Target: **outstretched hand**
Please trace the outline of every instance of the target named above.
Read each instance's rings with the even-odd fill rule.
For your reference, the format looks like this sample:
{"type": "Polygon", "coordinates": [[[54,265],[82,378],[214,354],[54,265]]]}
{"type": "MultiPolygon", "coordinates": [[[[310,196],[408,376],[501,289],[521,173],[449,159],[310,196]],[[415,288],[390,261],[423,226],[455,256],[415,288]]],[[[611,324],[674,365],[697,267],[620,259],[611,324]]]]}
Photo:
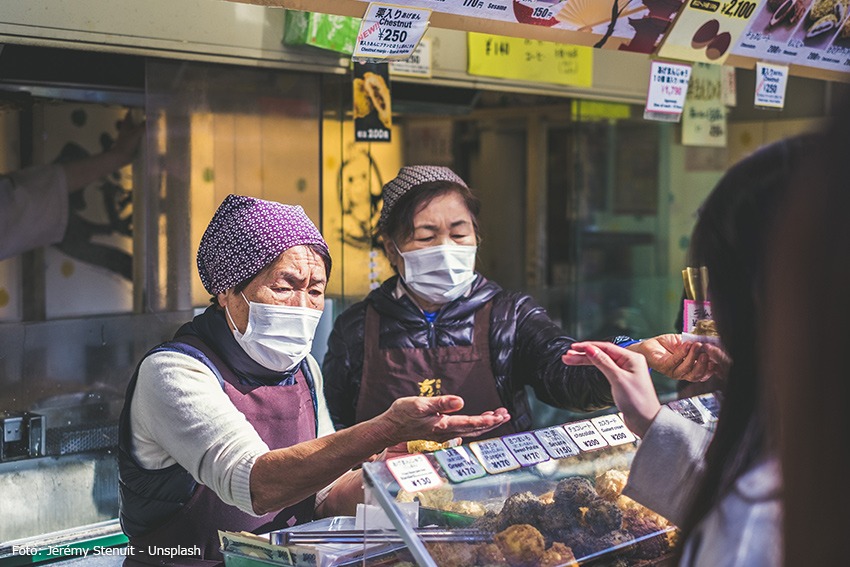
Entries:
{"type": "Polygon", "coordinates": [[[504,407],[473,416],[461,415],[449,415],[463,408],[463,399],[457,396],[447,395],[431,397],[405,397],[397,399],[385,413],[380,417],[387,420],[391,429],[390,435],[395,439],[395,443],[421,439],[442,442],[458,437],[475,437],[487,432],[510,420],[510,415],[504,407]]]}
{"type": "Polygon", "coordinates": [[[584,357],[586,362],[595,366],[605,375],[611,385],[612,395],[617,406],[623,413],[624,420],[628,428],[639,436],[643,436],[661,408],[649,374],[646,359],[639,354],[606,342],[581,342],[573,344],[563,358],[566,364],[568,356],[571,360],[584,357]]]}

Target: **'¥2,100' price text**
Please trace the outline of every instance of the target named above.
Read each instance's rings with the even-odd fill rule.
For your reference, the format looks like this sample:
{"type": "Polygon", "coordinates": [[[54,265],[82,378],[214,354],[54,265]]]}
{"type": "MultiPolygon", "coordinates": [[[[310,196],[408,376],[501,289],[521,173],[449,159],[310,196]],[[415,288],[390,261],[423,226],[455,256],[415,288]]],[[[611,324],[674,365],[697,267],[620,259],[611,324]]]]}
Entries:
{"type": "Polygon", "coordinates": [[[757,2],[746,1],[730,0],[729,2],[725,2],[721,10],[722,13],[728,17],[735,18],[748,19],[753,13],[757,6],[757,2]]]}

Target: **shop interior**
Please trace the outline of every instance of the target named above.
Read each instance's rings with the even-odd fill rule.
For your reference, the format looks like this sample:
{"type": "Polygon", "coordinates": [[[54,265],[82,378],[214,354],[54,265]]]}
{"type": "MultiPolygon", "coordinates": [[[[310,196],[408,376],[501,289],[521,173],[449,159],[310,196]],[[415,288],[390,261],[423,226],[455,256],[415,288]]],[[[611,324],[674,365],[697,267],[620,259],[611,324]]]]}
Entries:
{"type": "MultiPolygon", "coordinates": [[[[334,261],[327,308],[313,351],[320,362],[333,317],[392,273],[372,235],[380,208],[380,188],[404,164],[448,165],[465,178],[483,202],[478,270],[507,288],[529,291],[571,337],[601,338],[622,334],[640,337],[675,331],[679,311],[688,238],[701,202],[728,166],[766,142],[817,126],[845,86],[815,78],[791,77],[784,111],[752,109],[753,70],[736,69],[738,106],[729,109],[727,148],[682,146],[678,125],[644,120],[641,103],[629,94],[564,91],[532,85],[464,80],[394,79],[392,143],[354,143],[350,76],[344,66],[333,64],[331,73],[292,65],[270,66],[246,56],[228,62],[200,56],[162,56],[139,49],[92,50],[37,44],[6,44],[0,52],[0,166],[3,172],[101,151],[112,143],[117,123],[128,110],[147,123],[144,143],[133,164],[74,195],[71,228],[62,243],[0,262],[0,416],[44,416],[26,430],[30,438],[5,434],[0,455],[0,543],[66,530],[117,530],[117,419],[127,382],[141,356],[209,302],[194,267],[197,244],[209,218],[226,194],[236,193],[301,205],[322,230],[334,261]]],[[[538,426],[557,422],[558,415],[541,408],[538,426]]],[[[672,393],[674,386],[661,379],[659,389],[672,393]]]]}

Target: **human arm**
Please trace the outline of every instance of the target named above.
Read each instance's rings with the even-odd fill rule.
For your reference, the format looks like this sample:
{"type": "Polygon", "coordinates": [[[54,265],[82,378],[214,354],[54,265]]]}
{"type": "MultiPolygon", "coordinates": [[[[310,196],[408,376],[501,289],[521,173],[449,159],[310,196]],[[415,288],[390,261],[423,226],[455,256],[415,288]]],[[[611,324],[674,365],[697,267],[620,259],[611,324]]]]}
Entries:
{"type": "Polygon", "coordinates": [[[701,474],[704,466],[704,453],[711,436],[707,429],[661,406],[653,387],[644,356],[604,342],[583,342],[572,345],[569,356],[582,356],[602,371],[610,382],[616,406],[622,411],[626,426],[643,439],[632,463],[627,486],[623,493],[676,523],[681,523],[688,509],[690,490],[696,477],[701,474]]]}
{"type": "Polygon", "coordinates": [[[145,130],[145,123],[135,124],[129,110],[118,126],[118,135],[114,144],[104,152],[61,164],[66,174],[68,191],[72,192],[82,188],[110,173],[119,169],[132,161],[145,130]]]}

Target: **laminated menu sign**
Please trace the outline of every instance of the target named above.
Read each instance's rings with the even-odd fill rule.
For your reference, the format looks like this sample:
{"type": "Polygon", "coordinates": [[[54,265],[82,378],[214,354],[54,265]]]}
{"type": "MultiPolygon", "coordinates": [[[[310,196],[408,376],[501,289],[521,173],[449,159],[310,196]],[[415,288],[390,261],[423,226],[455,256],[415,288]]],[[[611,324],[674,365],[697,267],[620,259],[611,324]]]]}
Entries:
{"type": "Polygon", "coordinates": [[[726,112],[722,99],[722,89],[721,66],[703,63],[695,63],[693,67],[682,120],[682,144],[692,146],[726,147],[727,142],[726,112]]]}
{"type": "Polygon", "coordinates": [[[785,94],[788,74],[788,66],[776,65],[766,63],[758,62],[756,68],[755,106],[760,107],[782,109],[784,105],[785,94]]]}
{"type": "Polygon", "coordinates": [[[408,456],[393,458],[386,461],[387,468],[403,490],[410,492],[415,492],[433,489],[442,485],[443,481],[437,473],[425,455],[421,454],[415,454],[408,456]]]}
{"type": "Polygon", "coordinates": [[[598,450],[609,445],[604,438],[589,420],[585,420],[566,424],[564,428],[582,451],[598,450]]]}
{"type": "Polygon", "coordinates": [[[414,7],[377,3],[369,3],[362,20],[353,55],[353,59],[374,61],[407,59],[413,52],[427,28],[431,10],[414,7]]]}
{"type": "Polygon", "coordinates": [[[615,446],[634,442],[636,439],[633,433],[627,428],[622,420],[617,414],[611,415],[599,416],[591,419],[591,421],[610,446],[615,446]]]}
{"type": "Polygon", "coordinates": [[[434,456],[443,469],[450,480],[457,483],[482,477],[487,474],[481,465],[474,456],[470,454],[466,447],[460,446],[441,450],[434,453],[434,456]]]}
{"type": "Polygon", "coordinates": [[[504,472],[516,469],[520,467],[518,462],[499,438],[487,439],[470,443],[470,447],[475,455],[482,464],[487,472],[493,474],[504,472]]]}
{"type": "Polygon", "coordinates": [[[731,52],[731,48],[742,34],[756,11],[759,1],[739,1],[689,0],[683,9],[658,52],[658,56],[697,62],[706,62],[721,64],[731,52]]]}
{"type": "Polygon", "coordinates": [[[539,430],[534,432],[535,436],[550,456],[554,459],[559,459],[576,455],[581,452],[575,443],[567,434],[565,430],[562,426],[555,426],[539,430]]]}
{"type": "Polygon", "coordinates": [[[646,105],[644,117],[648,119],[671,122],[678,122],[682,114],[687,93],[691,70],[691,65],[653,61],[651,65],[651,71],[646,105]]]}
{"type": "Polygon", "coordinates": [[[520,433],[509,435],[502,438],[505,444],[510,450],[522,466],[530,466],[548,460],[550,458],[543,446],[539,443],[532,433],[520,433]]]}
{"type": "Polygon", "coordinates": [[[847,0],[769,0],[760,4],[748,27],[733,50],[732,54],[779,63],[794,64],[834,71],[850,72],[850,21],[847,0]]]}
{"type": "Polygon", "coordinates": [[[375,63],[353,62],[353,112],[355,132],[355,140],[359,142],[391,142],[392,111],[388,63],[375,63]]]}

